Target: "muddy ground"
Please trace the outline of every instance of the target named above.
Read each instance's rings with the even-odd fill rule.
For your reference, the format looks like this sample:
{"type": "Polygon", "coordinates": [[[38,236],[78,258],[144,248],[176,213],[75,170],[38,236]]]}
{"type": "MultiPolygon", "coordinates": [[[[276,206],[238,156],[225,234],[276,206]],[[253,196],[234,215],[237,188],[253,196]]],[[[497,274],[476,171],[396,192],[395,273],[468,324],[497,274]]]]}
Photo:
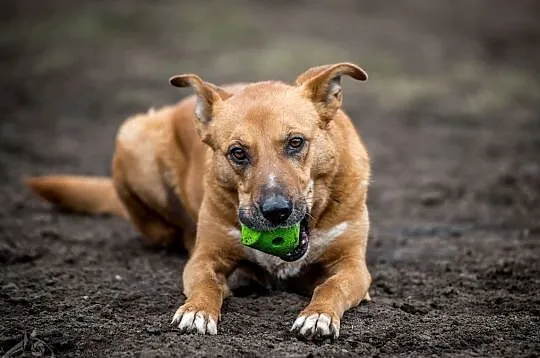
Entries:
{"type": "Polygon", "coordinates": [[[335,1],[297,1],[225,2],[6,0],[1,3],[0,68],[0,353],[15,356],[53,353],[59,356],[381,356],[538,356],[540,349],[540,160],[540,7],[537,1],[335,1]],[[309,299],[283,292],[226,299],[218,336],[180,335],[169,323],[172,313],[182,301],[180,277],[185,255],[148,248],[130,226],[118,218],[92,217],[62,213],[33,198],[20,182],[21,176],[53,173],[108,175],[115,131],[126,115],[176,101],[190,92],[171,88],[166,81],[171,74],[193,71],[216,83],[280,78],[289,81],[308,66],[347,60],[362,65],[371,75],[366,85],[344,79],[345,106],[359,128],[373,159],[374,176],[369,199],[373,227],[368,250],[373,302],[348,311],[343,318],[339,342],[316,344],[299,341],[287,332],[295,317],[309,299]]]}

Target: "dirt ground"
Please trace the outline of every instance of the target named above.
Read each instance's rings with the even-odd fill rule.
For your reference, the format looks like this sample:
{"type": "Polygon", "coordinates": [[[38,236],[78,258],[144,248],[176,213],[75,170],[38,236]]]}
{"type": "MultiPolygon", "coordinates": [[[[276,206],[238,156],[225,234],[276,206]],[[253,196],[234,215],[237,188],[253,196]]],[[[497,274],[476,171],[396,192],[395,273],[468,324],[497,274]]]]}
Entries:
{"type": "Polygon", "coordinates": [[[452,1],[336,1],[287,1],[231,2],[8,0],[1,3],[0,68],[0,353],[11,357],[36,355],[117,357],[132,356],[482,356],[531,357],[540,355],[540,11],[539,1],[468,0],[452,1]],[[21,184],[21,176],[53,173],[108,175],[115,131],[128,114],[173,102],[190,92],[171,88],[166,81],[173,73],[194,72],[215,83],[268,79],[291,80],[308,66],[349,60],[363,66],[371,76],[366,84],[344,79],[345,108],[354,119],[373,158],[374,176],[369,199],[372,223],[367,263],[374,279],[371,291],[373,301],[346,312],[342,322],[341,338],[335,343],[316,344],[297,340],[287,331],[309,298],[282,292],[226,299],[218,336],[180,335],[168,322],[182,300],[180,274],[186,259],[183,254],[148,248],[130,225],[117,218],[83,216],[59,212],[31,196],[21,184]]]}

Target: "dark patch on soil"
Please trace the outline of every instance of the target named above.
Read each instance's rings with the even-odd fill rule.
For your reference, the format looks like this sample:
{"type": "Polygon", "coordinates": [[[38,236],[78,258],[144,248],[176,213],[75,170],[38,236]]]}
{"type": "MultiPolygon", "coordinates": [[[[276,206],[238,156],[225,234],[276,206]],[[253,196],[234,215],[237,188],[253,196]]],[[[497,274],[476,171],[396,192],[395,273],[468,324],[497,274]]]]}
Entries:
{"type": "Polygon", "coordinates": [[[538,79],[539,8],[537,1],[372,2],[337,2],[330,7],[325,1],[259,2],[179,2],[16,1],[2,1],[0,112],[0,354],[27,355],[53,352],[59,356],[457,356],[538,356],[540,349],[540,83],[538,79]],[[167,86],[167,78],[174,73],[196,72],[214,82],[275,78],[292,80],[295,74],[312,65],[346,60],[361,64],[371,73],[366,86],[345,80],[345,105],[360,129],[373,158],[374,174],[370,198],[372,225],[369,253],[373,302],[348,311],[343,318],[339,342],[316,344],[299,341],[287,332],[308,298],[281,292],[230,298],[225,302],[218,336],[181,335],[168,324],[176,307],[182,302],[180,276],[185,256],[146,247],[132,228],[120,219],[71,215],[57,211],[33,198],[20,182],[21,176],[49,173],[108,174],[115,131],[126,115],[175,101],[184,93],[167,86]]]}

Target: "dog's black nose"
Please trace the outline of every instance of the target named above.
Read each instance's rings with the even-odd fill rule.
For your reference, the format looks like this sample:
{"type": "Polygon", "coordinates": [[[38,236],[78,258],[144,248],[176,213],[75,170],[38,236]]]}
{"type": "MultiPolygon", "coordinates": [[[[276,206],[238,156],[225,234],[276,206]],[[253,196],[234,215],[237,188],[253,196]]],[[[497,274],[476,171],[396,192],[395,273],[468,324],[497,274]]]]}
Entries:
{"type": "Polygon", "coordinates": [[[261,211],[263,216],[273,224],[278,224],[283,222],[291,215],[293,206],[291,201],[286,199],[283,195],[276,194],[272,194],[265,199],[261,206],[261,211]]]}

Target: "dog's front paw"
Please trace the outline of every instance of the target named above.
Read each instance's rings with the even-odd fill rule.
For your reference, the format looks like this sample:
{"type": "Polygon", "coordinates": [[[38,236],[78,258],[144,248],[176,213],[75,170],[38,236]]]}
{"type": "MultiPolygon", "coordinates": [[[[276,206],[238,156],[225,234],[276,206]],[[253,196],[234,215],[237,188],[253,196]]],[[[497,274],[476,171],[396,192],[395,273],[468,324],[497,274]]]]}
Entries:
{"type": "Polygon", "coordinates": [[[339,337],[340,321],[338,317],[332,317],[332,315],[327,313],[301,313],[295,321],[291,329],[291,331],[301,338],[311,340],[322,340],[329,339],[334,340],[339,337]]]}
{"type": "Polygon", "coordinates": [[[196,306],[189,303],[184,303],[176,312],[173,317],[171,324],[178,324],[178,327],[182,333],[194,333],[216,335],[217,333],[217,315],[213,315],[202,309],[196,307],[196,306]]]}

